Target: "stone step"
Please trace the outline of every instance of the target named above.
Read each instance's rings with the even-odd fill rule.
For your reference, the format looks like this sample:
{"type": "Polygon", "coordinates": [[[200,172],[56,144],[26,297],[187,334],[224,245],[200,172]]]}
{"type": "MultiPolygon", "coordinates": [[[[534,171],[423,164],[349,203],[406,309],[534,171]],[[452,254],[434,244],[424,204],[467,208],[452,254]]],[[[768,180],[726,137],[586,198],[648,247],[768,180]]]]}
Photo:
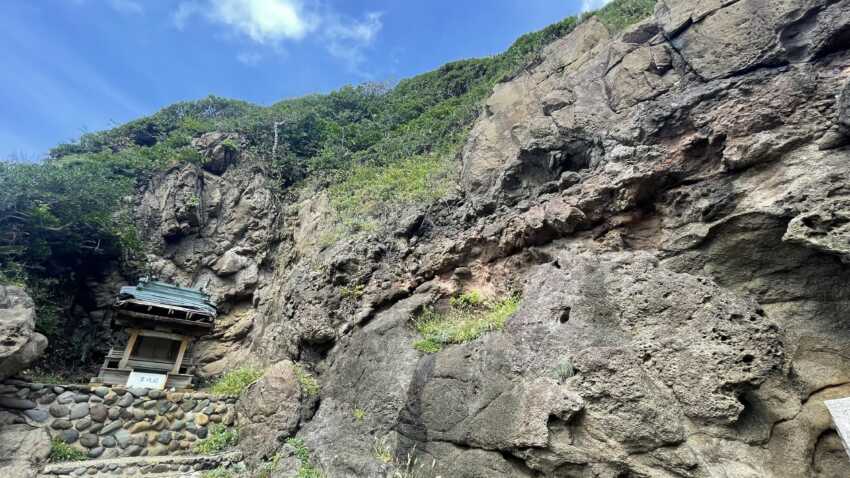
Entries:
{"type": "Polygon", "coordinates": [[[243,455],[239,452],[236,451],[213,455],[192,455],[145,457],[130,457],[81,461],[50,464],[44,467],[38,478],[52,478],[85,476],[90,477],[143,477],[147,478],[188,477],[200,476],[199,471],[214,469],[220,466],[230,466],[241,461],[243,455]]]}

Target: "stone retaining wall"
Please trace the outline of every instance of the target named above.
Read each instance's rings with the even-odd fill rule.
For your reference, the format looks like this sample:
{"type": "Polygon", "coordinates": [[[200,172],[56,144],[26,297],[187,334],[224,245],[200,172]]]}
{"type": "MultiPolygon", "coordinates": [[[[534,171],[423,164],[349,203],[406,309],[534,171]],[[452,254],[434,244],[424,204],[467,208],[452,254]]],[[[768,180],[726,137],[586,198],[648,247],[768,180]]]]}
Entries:
{"type": "Polygon", "coordinates": [[[120,476],[124,477],[147,476],[197,476],[201,474],[192,473],[236,464],[241,461],[242,455],[238,452],[232,452],[217,455],[205,456],[186,456],[104,459],[47,465],[40,475],[40,478],[54,478],[84,476],[99,477],[113,477],[120,476]]]}
{"type": "Polygon", "coordinates": [[[45,428],[53,439],[58,438],[78,449],[85,451],[90,458],[107,458],[190,454],[194,442],[207,436],[212,425],[234,426],[236,420],[235,397],[220,397],[202,393],[180,393],[155,390],[117,387],[39,384],[7,379],[0,386],[0,423],[27,423],[45,428]]]}

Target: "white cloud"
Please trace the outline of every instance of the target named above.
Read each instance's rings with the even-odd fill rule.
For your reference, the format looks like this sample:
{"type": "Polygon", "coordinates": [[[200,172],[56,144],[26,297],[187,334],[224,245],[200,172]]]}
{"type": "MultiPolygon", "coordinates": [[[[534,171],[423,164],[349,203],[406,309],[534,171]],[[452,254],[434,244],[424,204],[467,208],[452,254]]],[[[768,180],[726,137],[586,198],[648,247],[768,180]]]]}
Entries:
{"type": "Polygon", "coordinates": [[[91,5],[98,6],[105,4],[110,8],[115,11],[122,14],[141,14],[144,12],[144,8],[140,2],[133,0],[99,0],[92,2],[89,0],[70,0],[70,3],[78,7],[91,5]]]}
{"type": "Polygon", "coordinates": [[[283,40],[298,40],[315,30],[318,24],[318,18],[306,10],[301,0],[207,0],[203,2],[182,2],[173,16],[177,28],[183,28],[189,18],[200,13],[210,21],[226,25],[257,43],[264,44],[273,44],[283,40]]]}
{"type": "Polygon", "coordinates": [[[589,11],[596,10],[608,4],[612,0],[582,0],[582,7],[581,11],[584,12],[589,11]]]}
{"type": "Polygon", "coordinates": [[[255,66],[259,64],[262,59],[262,55],[256,52],[242,52],[237,55],[237,60],[242,63],[248,66],[255,66]]]}
{"type": "Polygon", "coordinates": [[[358,70],[365,59],[363,52],[363,48],[371,44],[382,28],[381,13],[377,12],[366,13],[362,21],[343,20],[338,17],[333,17],[329,20],[323,34],[327,49],[330,54],[344,61],[350,70],[362,76],[369,76],[358,70]]]}
{"type": "Polygon", "coordinates": [[[110,7],[120,13],[125,14],[139,14],[143,13],[143,8],[141,4],[135,1],[131,0],[109,0],[110,7]]]}
{"type": "MultiPolygon", "coordinates": [[[[382,27],[381,13],[369,12],[360,20],[342,16],[331,8],[311,0],[275,0],[191,0],[180,3],[173,16],[174,22],[178,29],[184,29],[191,18],[198,16],[212,22],[227,26],[234,32],[256,44],[271,48],[280,53],[280,44],[285,41],[298,41],[310,37],[320,42],[330,54],[345,61],[351,70],[356,70],[358,65],[364,61],[363,49],[372,43],[382,27]]],[[[259,61],[258,54],[240,54],[236,59],[247,64],[255,64],[259,61]]]]}
{"type": "Polygon", "coordinates": [[[190,17],[202,11],[201,7],[197,3],[191,2],[184,2],[179,4],[177,9],[173,15],[173,21],[178,30],[183,30],[190,17]]]}

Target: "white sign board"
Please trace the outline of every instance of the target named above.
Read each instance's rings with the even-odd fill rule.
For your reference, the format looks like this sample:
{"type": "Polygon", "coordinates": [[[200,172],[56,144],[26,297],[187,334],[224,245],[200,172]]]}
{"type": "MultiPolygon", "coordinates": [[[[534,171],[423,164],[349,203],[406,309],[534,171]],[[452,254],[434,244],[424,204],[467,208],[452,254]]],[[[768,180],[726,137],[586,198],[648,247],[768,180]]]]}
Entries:
{"type": "Polygon", "coordinates": [[[850,455],[850,398],[840,398],[842,399],[828,400],[824,401],[831,415],[836,428],[844,446],[846,452],[850,455]]]}
{"type": "Polygon", "coordinates": [[[162,374],[146,373],[131,371],[131,372],[126,384],[127,388],[132,387],[154,389],[164,389],[168,375],[162,374]]]}

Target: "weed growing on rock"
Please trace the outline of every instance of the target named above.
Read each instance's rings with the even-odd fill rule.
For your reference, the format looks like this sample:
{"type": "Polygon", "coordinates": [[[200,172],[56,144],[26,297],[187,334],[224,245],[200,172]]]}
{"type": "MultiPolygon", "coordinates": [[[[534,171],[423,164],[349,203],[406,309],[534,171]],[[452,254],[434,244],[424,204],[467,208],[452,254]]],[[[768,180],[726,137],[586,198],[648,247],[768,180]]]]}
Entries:
{"type": "Polygon", "coordinates": [[[347,232],[369,231],[375,229],[375,218],[383,217],[401,205],[423,203],[441,198],[448,192],[450,183],[448,179],[450,168],[449,158],[455,153],[414,156],[386,165],[353,165],[347,176],[329,189],[332,204],[337,212],[339,222],[347,232]]]}
{"type": "Polygon", "coordinates": [[[358,422],[362,422],[366,415],[366,411],[360,408],[355,408],[352,413],[354,418],[358,422]]]}
{"type": "Polygon", "coordinates": [[[219,395],[239,395],[246,389],[261,378],[264,373],[262,369],[254,366],[246,366],[228,372],[219,378],[211,387],[211,393],[219,395]]]}
{"type": "Polygon", "coordinates": [[[204,454],[214,454],[225,450],[238,444],[238,431],[232,428],[228,428],[222,425],[218,425],[210,428],[208,437],[199,441],[194,445],[194,449],[197,453],[204,454]]]}
{"type": "Polygon", "coordinates": [[[203,473],[202,478],[235,478],[236,476],[232,471],[227,468],[223,467],[217,467],[217,468],[206,471],[203,473]]]}
{"type": "Polygon", "coordinates": [[[412,454],[408,454],[405,462],[395,464],[396,468],[388,478],[443,478],[435,473],[436,461],[433,460],[430,466],[419,462],[412,454]]]}
{"type": "Polygon", "coordinates": [[[554,370],[554,375],[557,380],[561,383],[574,376],[576,372],[574,367],[572,363],[569,359],[563,359],[554,370]]]}
{"type": "Polygon", "coordinates": [[[617,32],[624,29],[630,25],[650,16],[653,12],[655,4],[657,0],[613,0],[604,7],[592,14],[598,18],[609,30],[617,32]]]}
{"type": "Polygon", "coordinates": [[[358,300],[364,295],[365,291],[365,285],[361,284],[357,284],[355,285],[342,287],[340,290],[340,293],[342,297],[347,299],[358,300]]]}
{"type": "Polygon", "coordinates": [[[372,452],[373,457],[377,460],[383,463],[388,464],[393,461],[393,453],[391,448],[386,437],[381,437],[383,438],[376,439],[373,445],[372,452]]]}
{"type": "Polygon", "coordinates": [[[520,302],[519,298],[515,297],[489,301],[485,300],[475,293],[465,293],[450,300],[450,309],[444,313],[438,312],[432,308],[427,308],[415,319],[414,326],[424,338],[412,344],[416,349],[426,353],[438,352],[444,345],[465,343],[473,340],[490,331],[502,330],[507,320],[517,309],[520,302]]]}
{"type": "Polygon", "coordinates": [[[56,438],[51,441],[49,457],[49,462],[83,461],[88,458],[86,453],[67,444],[60,439],[56,438]]]}
{"type": "Polygon", "coordinates": [[[310,461],[310,451],[305,445],[302,439],[292,437],[286,440],[287,445],[293,448],[294,452],[300,463],[299,469],[295,478],[325,478],[325,474],[319,469],[312,465],[310,461]]]}
{"type": "Polygon", "coordinates": [[[485,301],[479,292],[473,290],[461,294],[450,299],[450,306],[458,308],[473,308],[482,305],[485,301]]]}
{"type": "Polygon", "coordinates": [[[276,453],[272,458],[271,461],[267,461],[262,464],[257,471],[256,478],[272,478],[274,472],[279,470],[280,461],[282,457],[280,453],[276,453]]]}
{"type": "Polygon", "coordinates": [[[442,343],[433,339],[428,338],[416,341],[413,345],[415,349],[425,353],[434,353],[439,352],[442,348],[442,343]]]}
{"type": "Polygon", "coordinates": [[[309,396],[315,396],[319,394],[320,388],[318,382],[312,374],[304,369],[300,364],[294,364],[294,371],[298,381],[301,386],[302,392],[309,396]]]}

